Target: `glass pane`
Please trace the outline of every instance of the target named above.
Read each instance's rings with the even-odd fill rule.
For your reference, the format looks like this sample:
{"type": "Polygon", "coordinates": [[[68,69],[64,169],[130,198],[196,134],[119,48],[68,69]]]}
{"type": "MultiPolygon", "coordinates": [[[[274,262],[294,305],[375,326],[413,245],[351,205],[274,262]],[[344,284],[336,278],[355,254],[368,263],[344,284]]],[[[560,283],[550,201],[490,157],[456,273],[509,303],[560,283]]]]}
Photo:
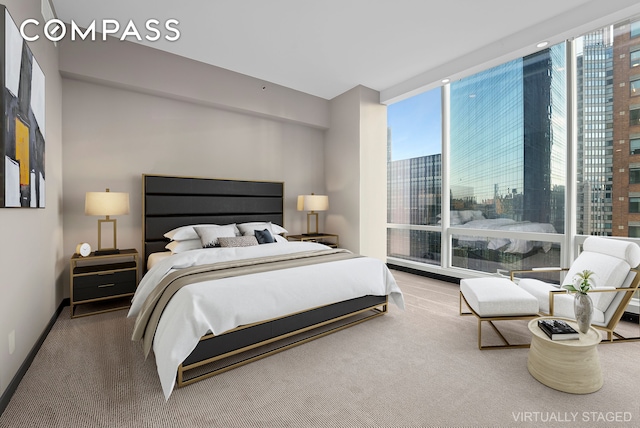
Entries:
{"type": "Polygon", "coordinates": [[[388,229],[387,234],[387,252],[388,256],[435,265],[440,265],[441,247],[441,234],[438,232],[433,232],[413,230],[395,229],[388,229]]]}
{"type": "Polygon", "coordinates": [[[640,154],[640,139],[631,139],[630,142],[630,154],[640,154]]]}
{"type": "Polygon", "coordinates": [[[640,49],[639,51],[635,51],[630,53],[630,66],[632,67],[636,67],[640,66],[640,49]]]}
{"type": "Polygon", "coordinates": [[[442,134],[441,89],[437,88],[431,91],[418,95],[388,106],[388,216],[388,223],[423,225],[436,224],[441,210],[442,177],[441,160],[442,134]]]}
{"type": "Polygon", "coordinates": [[[450,120],[451,136],[451,211],[480,211],[485,219],[509,219],[515,222],[544,224],[545,231],[562,233],[564,229],[564,200],[566,176],[566,105],[565,44],[560,44],[520,59],[509,62],[451,84],[450,120]]]}
{"type": "Polygon", "coordinates": [[[629,175],[629,183],[632,184],[636,184],[640,183],[640,168],[630,168],[629,175]]]}
{"type": "Polygon", "coordinates": [[[640,95],[640,80],[630,81],[630,94],[631,96],[635,96],[640,95]]]}
{"type": "Polygon", "coordinates": [[[640,213],[640,197],[630,197],[629,200],[629,212],[632,213],[640,213]]]}
{"type": "Polygon", "coordinates": [[[530,269],[538,267],[560,266],[560,245],[548,242],[523,240],[510,238],[494,238],[478,236],[453,235],[452,266],[491,273],[495,273],[499,270],[507,270],[530,269]]]}
{"type": "Polygon", "coordinates": [[[630,27],[630,37],[632,38],[640,36],[640,21],[634,21],[636,22],[631,22],[630,27]]]}

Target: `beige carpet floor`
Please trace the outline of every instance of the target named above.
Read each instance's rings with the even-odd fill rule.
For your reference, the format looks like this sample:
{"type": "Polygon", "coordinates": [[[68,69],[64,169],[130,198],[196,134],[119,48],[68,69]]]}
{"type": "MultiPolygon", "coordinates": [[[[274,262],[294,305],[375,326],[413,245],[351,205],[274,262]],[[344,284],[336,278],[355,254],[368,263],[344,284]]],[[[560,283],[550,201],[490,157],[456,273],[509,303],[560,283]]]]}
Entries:
{"type": "MultiPolygon", "coordinates": [[[[585,395],[572,395],[548,388],[531,377],[527,370],[527,349],[479,351],[476,347],[476,318],[458,316],[458,286],[393,270],[405,297],[407,309],[402,311],[392,305],[389,314],[175,391],[165,403],[152,357],[145,362],[139,346],[129,340],[133,322],[121,311],[70,320],[67,308],[63,311],[0,419],[0,427],[283,427],[369,426],[634,427],[640,426],[640,402],[638,398],[640,342],[598,346],[605,385],[597,392],[585,395]]],[[[507,322],[503,328],[511,338],[528,340],[527,322],[507,322]]],[[[623,328],[640,335],[640,325],[628,323],[623,328]]],[[[493,333],[487,328],[485,336],[491,341],[493,333]]]]}

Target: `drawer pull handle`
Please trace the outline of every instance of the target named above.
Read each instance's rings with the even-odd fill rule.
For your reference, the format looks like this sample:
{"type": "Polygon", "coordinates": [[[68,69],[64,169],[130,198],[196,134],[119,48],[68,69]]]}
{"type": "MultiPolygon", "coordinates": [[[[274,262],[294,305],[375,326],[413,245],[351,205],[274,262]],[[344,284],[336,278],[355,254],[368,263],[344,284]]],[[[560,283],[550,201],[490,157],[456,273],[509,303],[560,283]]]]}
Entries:
{"type": "Polygon", "coordinates": [[[103,284],[98,286],[98,288],[102,288],[115,286],[115,283],[110,283],[108,284],[103,284]]]}
{"type": "Polygon", "coordinates": [[[114,273],[113,271],[109,271],[107,272],[98,272],[97,275],[100,276],[113,275],[114,273]]]}

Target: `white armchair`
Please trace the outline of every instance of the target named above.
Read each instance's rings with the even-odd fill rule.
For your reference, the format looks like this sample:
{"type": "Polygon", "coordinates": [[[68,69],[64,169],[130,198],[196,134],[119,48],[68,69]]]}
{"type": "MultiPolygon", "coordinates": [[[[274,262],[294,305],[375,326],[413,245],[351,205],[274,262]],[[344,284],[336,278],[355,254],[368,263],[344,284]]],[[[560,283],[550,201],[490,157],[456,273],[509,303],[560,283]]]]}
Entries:
{"type": "Polygon", "coordinates": [[[583,245],[583,250],[573,263],[570,269],[542,269],[511,271],[511,280],[515,282],[523,289],[538,299],[541,314],[575,319],[573,304],[574,296],[560,286],[569,283],[576,274],[588,269],[594,272],[595,286],[589,291],[594,307],[592,326],[607,332],[607,341],[614,342],[614,336],[619,340],[640,340],[640,337],[628,338],[614,332],[628,304],[640,282],[640,272],[635,269],[640,263],[640,246],[634,243],[608,238],[591,236],[586,239],[583,245]],[[566,275],[560,284],[553,284],[531,278],[518,278],[517,276],[526,273],[552,271],[566,271],[566,275]]]}

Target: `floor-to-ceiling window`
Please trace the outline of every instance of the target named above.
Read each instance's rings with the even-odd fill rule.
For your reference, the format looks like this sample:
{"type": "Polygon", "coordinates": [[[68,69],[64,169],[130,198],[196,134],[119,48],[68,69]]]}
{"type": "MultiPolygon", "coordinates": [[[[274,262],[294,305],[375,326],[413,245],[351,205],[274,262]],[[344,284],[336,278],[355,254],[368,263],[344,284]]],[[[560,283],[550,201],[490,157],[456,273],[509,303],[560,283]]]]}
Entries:
{"type": "Polygon", "coordinates": [[[510,238],[513,232],[564,233],[564,204],[566,168],[566,103],[565,54],[564,43],[473,75],[450,84],[450,176],[451,214],[458,214],[451,226],[457,230],[452,237],[452,266],[493,273],[498,269],[518,269],[544,265],[558,265],[560,261],[560,246],[549,242],[510,238]],[[497,237],[459,231],[459,229],[487,229],[502,234],[497,237]],[[473,214],[469,221],[469,211],[473,214]]]}
{"type": "Polygon", "coordinates": [[[398,225],[388,229],[387,250],[388,255],[407,260],[439,265],[441,261],[441,234],[439,225],[442,201],[442,163],[441,146],[442,142],[441,89],[437,88],[395,104],[388,107],[388,223],[398,225]]]}
{"type": "Polygon", "coordinates": [[[388,255],[390,262],[409,262],[442,273],[463,276],[477,272],[494,273],[498,270],[568,264],[575,248],[566,248],[575,242],[579,245],[588,234],[628,238],[640,238],[640,19],[634,18],[576,35],[575,39],[540,49],[526,56],[515,59],[389,106],[388,255]],[[408,151],[406,145],[417,145],[417,151],[408,151]]]}

